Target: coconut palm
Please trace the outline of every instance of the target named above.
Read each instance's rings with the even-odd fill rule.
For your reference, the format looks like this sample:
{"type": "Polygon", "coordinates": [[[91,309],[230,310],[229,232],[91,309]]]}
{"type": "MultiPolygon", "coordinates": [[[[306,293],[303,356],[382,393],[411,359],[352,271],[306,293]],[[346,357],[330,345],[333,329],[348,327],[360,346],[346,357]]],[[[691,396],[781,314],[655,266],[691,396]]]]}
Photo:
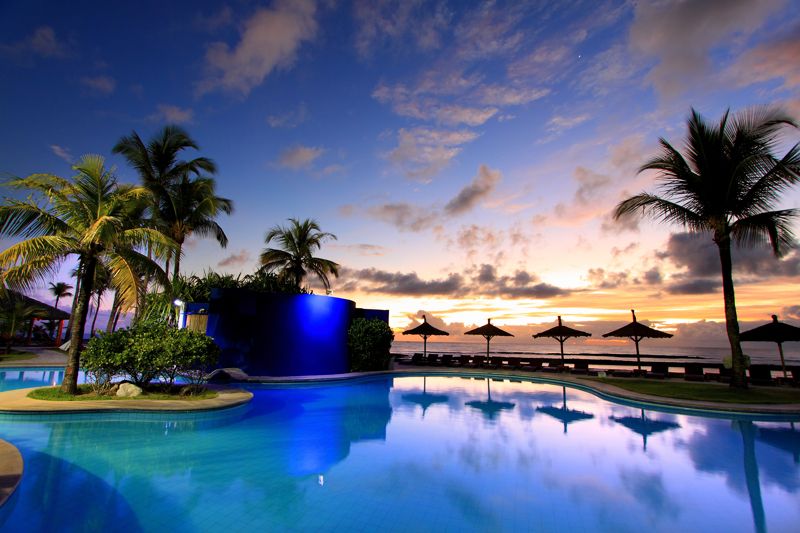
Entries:
{"type": "Polygon", "coordinates": [[[174,257],[172,280],[179,276],[182,247],[187,237],[193,234],[203,237],[209,236],[214,238],[224,249],[227,245],[228,239],[222,228],[214,219],[221,213],[230,214],[233,210],[233,204],[231,200],[215,195],[215,179],[207,177],[192,177],[187,174],[166,188],[166,194],[159,207],[159,218],[166,234],[176,242],[177,248],[174,257]]]}
{"type": "Polygon", "coordinates": [[[778,143],[779,130],[785,125],[797,126],[789,117],[776,109],[758,108],[731,116],[726,112],[718,124],[709,124],[692,108],[684,156],[662,137],[660,154],[642,166],[639,171],[657,170],[661,196],[642,192],[618,204],[613,215],[618,218],[639,212],[658,221],[679,224],[690,231],[709,234],[719,251],[727,332],[732,352],[732,387],[746,388],[745,359],[740,345],[732,267],[731,248],[733,243],[744,246],[771,245],[774,254],[780,257],[794,242],[790,221],[800,213],[797,209],[775,210],[782,192],[798,182],[800,170],[800,144],[793,146],[781,159],[772,154],[778,143]]]}
{"type": "Polygon", "coordinates": [[[0,207],[0,235],[23,239],[0,253],[0,268],[4,269],[1,280],[13,288],[30,288],[43,278],[52,276],[66,258],[75,256],[78,263],[78,288],[73,303],[70,325],[70,347],[62,388],[64,392],[74,394],[77,390],[77,373],[79,368],[81,344],[98,263],[102,260],[109,268],[112,286],[123,301],[132,303],[143,289],[140,274],[147,267],[156,268],[150,260],[137,250],[150,245],[157,257],[163,257],[174,248],[174,242],[158,231],[142,224],[142,206],[151,200],[149,190],[142,187],[118,185],[115,176],[107,169],[103,157],[87,154],[72,168],[78,173],[71,180],[51,175],[37,174],[12,180],[6,184],[11,187],[30,191],[32,195],[23,201],[7,197],[0,207]]]}
{"type": "Polygon", "coordinates": [[[322,243],[328,239],[336,239],[335,235],[321,231],[317,222],[312,219],[299,220],[291,217],[289,227],[276,226],[270,229],[265,238],[265,245],[275,241],[281,249],[265,248],[260,257],[262,268],[267,272],[276,272],[299,291],[304,280],[309,273],[314,274],[323,284],[326,290],[330,290],[329,273],[338,278],[339,265],[331,260],[314,257],[314,252],[320,248],[322,243]]]}
{"type": "MultiPolygon", "coordinates": [[[[232,201],[215,196],[215,181],[208,176],[216,173],[217,167],[211,159],[203,157],[186,160],[180,159],[181,154],[188,149],[198,150],[199,146],[184,129],[174,125],[168,125],[156,133],[146,145],[135,131],[119,140],[112,150],[122,155],[139,174],[142,185],[152,192],[151,223],[175,239],[180,248],[174,258],[173,277],[179,273],[181,247],[188,236],[193,233],[203,236],[213,236],[224,248],[227,244],[227,238],[219,225],[213,220],[221,211],[229,215],[232,211],[232,201]]],[[[169,271],[169,257],[165,269],[169,271]]]]}
{"type": "Polygon", "coordinates": [[[55,302],[54,307],[57,311],[58,309],[59,302],[61,298],[66,297],[73,296],[73,292],[69,292],[75,287],[65,282],[55,282],[57,283],[49,282],[49,290],[52,295],[55,296],[55,302]]]}

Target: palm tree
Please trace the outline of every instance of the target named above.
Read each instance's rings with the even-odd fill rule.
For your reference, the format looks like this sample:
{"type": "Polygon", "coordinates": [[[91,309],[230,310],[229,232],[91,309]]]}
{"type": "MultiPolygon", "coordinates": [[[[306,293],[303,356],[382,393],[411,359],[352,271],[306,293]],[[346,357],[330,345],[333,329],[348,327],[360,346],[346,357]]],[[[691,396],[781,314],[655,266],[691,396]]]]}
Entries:
{"type": "Polygon", "coordinates": [[[777,144],[779,131],[785,125],[797,126],[791,119],[777,109],[759,108],[731,116],[726,111],[718,125],[707,123],[693,108],[688,122],[688,133],[684,156],[664,139],[660,139],[662,153],[640,167],[640,171],[657,170],[662,196],[644,193],[628,198],[616,206],[614,217],[619,218],[639,211],[658,221],[679,224],[691,231],[709,234],[718,248],[720,260],[727,333],[732,352],[732,387],[745,388],[747,384],[745,374],[746,361],[741,348],[734,290],[731,251],[732,243],[744,246],[771,245],[774,256],[780,256],[794,241],[790,221],[800,213],[797,209],[774,210],[783,191],[798,182],[800,170],[800,144],[795,145],[780,160],[772,153],[777,144]]]}
{"type": "Polygon", "coordinates": [[[220,246],[226,248],[228,241],[227,237],[221,226],[213,219],[220,213],[231,214],[233,210],[233,204],[231,200],[216,196],[215,191],[215,179],[207,177],[193,177],[185,175],[175,183],[166,188],[167,195],[160,206],[159,217],[165,227],[165,231],[178,245],[174,257],[172,280],[176,280],[180,270],[180,262],[182,247],[187,237],[193,234],[203,237],[210,236],[216,239],[220,246]]]}
{"type": "Polygon", "coordinates": [[[100,261],[106,264],[110,272],[112,286],[124,302],[135,302],[142,288],[140,272],[154,263],[137,250],[150,245],[157,257],[163,257],[174,248],[174,243],[160,232],[141,223],[142,204],[150,201],[151,195],[145,188],[117,184],[115,176],[106,168],[103,157],[87,154],[72,168],[78,173],[71,180],[51,175],[39,174],[14,179],[6,184],[11,187],[31,191],[32,195],[23,201],[7,197],[0,209],[0,235],[23,239],[0,253],[0,268],[4,269],[1,280],[13,288],[29,288],[45,277],[51,276],[68,256],[77,256],[79,274],[77,295],[74,299],[70,323],[70,345],[62,390],[72,395],[76,392],[82,339],[86,321],[89,301],[94,290],[95,272],[100,261]]]}
{"type": "Polygon", "coordinates": [[[61,298],[66,297],[73,296],[73,292],[69,292],[75,287],[65,282],[55,282],[57,283],[49,282],[49,290],[52,295],[56,297],[54,307],[57,311],[58,309],[59,302],[61,298]]]}
{"type": "Polygon", "coordinates": [[[17,332],[35,316],[41,316],[42,309],[36,305],[32,305],[22,298],[15,295],[12,292],[3,290],[0,296],[0,336],[5,342],[5,353],[10,355],[12,345],[17,332]]]}
{"type": "Polygon", "coordinates": [[[331,260],[314,257],[314,252],[320,248],[322,243],[328,239],[336,239],[335,235],[321,231],[317,222],[312,219],[306,219],[302,221],[290,217],[288,227],[276,226],[270,229],[265,238],[265,244],[269,245],[273,240],[278,243],[281,249],[266,248],[259,257],[263,269],[268,272],[277,272],[288,282],[294,285],[295,289],[299,291],[303,281],[309,272],[317,276],[328,292],[330,288],[328,273],[338,277],[339,265],[331,260]]]}
{"type": "MultiPolygon", "coordinates": [[[[168,125],[156,133],[146,145],[135,131],[119,140],[111,151],[121,154],[138,173],[142,183],[152,194],[151,215],[153,224],[161,228],[163,232],[173,237],[179,246],[173,269],[173,277],[179,273],[181,247],[188,236],[194,232],[202,236],[214,236],[223,248],[227,245],[227,238],[221,228],[213,220],[221,211],[229,215],[232,211],[232,201],[215,196],[215,181],[207,175],[216,174],[217,168],[211,158],[199,157],[187,161],[180,159],[181,152],[188,149],[198,150],[199,146],[184,129],[174,125],[168,125]]],[[[167,258],[166,270],[168,271],[170,258],[167,258]]]]}

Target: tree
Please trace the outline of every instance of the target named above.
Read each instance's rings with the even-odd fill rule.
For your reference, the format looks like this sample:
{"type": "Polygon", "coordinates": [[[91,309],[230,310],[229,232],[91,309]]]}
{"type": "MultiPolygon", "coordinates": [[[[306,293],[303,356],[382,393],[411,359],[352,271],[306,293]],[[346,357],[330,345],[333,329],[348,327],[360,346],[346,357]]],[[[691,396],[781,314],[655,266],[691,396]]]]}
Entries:
{"type": "Polygon", "coordinates": [[[58,282],[54,283],[50,282],[49,285],[49,290],[52,295],[55,296],[55,302],[54,306],[57,311],[58,309],[59,302],[61,298],[66,297],[73,296],[73,292],[69,292],[75,287],[65,282],[58,282]]]}
{"type": "Polygon", "coordinates": [[[159,217],[167,234],[177,243],[177,248],[174,258],[172,279],[175,280],[179,274],[180,259],[183,245],[187,237],[193,234],[203,237],[212,236],[224,249],[227,245],[228,239],[220,225],[214,220],[220,213],[231,214],[233,210],[233,204],[231,200],[216,196],[215,191],[215,180],[207,177],[193,177],[185,175],[175,183],[166,188],[167,196],[163,198],[160,206],[159,217]]]}
{"type": "Polygon", "coordinates": [[[25,200],[6,198],[0,209],[0,235],[23,239],[0,253],[0,268],[4,269],[1,280],[13,288],[30,288],[43,278],[51,277],[67,257],[76,255],[79,273],[77,294],[73,301],[70,325],[70,345],[62,390],[71,394],[76,394],[82,340],[98,262],[103,261],[109,269],[112,286],[124,302],[135,302],[138,294],[143,290],[140,273],[149,267],[158,268],[138,250],[150,245],[157,257],[163,257],[175,248],[174,242],[158,231],[141,223],[142,205],[150,200],[151,195],[145,188],[117,184],[115,176],[107,169],[103,157],[85,154],[73,168],[78,173],[71,180],[43,173],[14,179],[7,183],[9,187],[31,191],[31,195],[25,200]]]}
{"type": "Polygon", "coordinates": [[[266,248],[259,257],[263,269],[268,272],[276,272],[299,291],[306,276],[310,273],[314,274],[323,284],[326,290],[330,290],[329,273],[338,278],[339,265],[331,260],[314,257],[314,252],[320,249],[323,242],[328,239],[336,239],[335,235],[321,231],[317,222],[312,219],[306,219],[302,221],[290,217],[288,227],[276,226],[269,230],[265,237],[265,244],[269,245],[272,241],[276,241],[280,249],[266,248]]]}
{"type": "Polygon", "coordinates": [[[726,111],[718,125],[707,123],[697,111],[691,109],[684,156],[664,139],[660,139],[662,153],[645,164],[638,171],[657,170],[661,196],[644,193],[629,198],[617,205],[614,214],[615,219],[639,212],[658,221],[678,224],[692,231],[710,235],[719,252],[727,332],[732,354],[732,387],[747,388],[745,358],[741,348],[735,298],[731,250],[733,243],[743,246],[771,245],[774,256],[781,256],[794,242],[790,221],[800,213],[797,209],[775,210],[782,192],[798,182],[800,170],[800,144],[796,144],[780,159],[772,154],[778,143],[779,130],[785,125],[797,126],[791,119],[777,109],[759,108],[731,116],[726,111]]]}
{"type": "Polygon", "coordinates": [[[5,342],[5,353],[10,355],[12,345],[17,332],[33,318],[42,313],[42,309],[35,305],[30,304],[24,299],[17,296],[12,292],[3,290],[0,296],[0,334],[5,342]]]}
{"type": "MultiPolygon", "coordinates": [[[[227,244],[227,236],[213,219],[221,212],[228,214],[232,212],[232,201],[215,195],[215,180],[208,176],[216,173],[217,167],[210,158],[198,157],[187,161],[180,159],[182,152],[189,149],[199,150],[199,146],[186,131],[176,125],[169,125],[157,132],[146,145],[135,131],[128,136],[121,138],[113,148],[113,152],[123,155],[128,162],[139,174],[142,185],[152,193],[151,218],[153,225],[160,227],[164,233],[171,236],[179,245],[174,257],[173,278],[179,273],[181,249],[186,237],[193,233],[203,236],[213,236],[224,248],[227,244]]],[[[168,258],[166,268],[168,272],[170,258],[168,258]]]]}

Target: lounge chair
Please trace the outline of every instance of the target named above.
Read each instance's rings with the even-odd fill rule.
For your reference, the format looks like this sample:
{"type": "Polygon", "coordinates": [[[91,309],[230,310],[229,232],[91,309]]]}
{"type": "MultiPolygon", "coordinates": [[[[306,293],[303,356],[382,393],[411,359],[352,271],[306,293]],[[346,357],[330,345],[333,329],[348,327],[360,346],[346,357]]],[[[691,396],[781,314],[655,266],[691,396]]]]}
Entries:
{"type": "Polygon", "coordinates": [[[550,360],[545,368],[544,365],[541,369],[541,371],[550,373],[554,373],[563,372],[566,368],[561,364],[560,360],[550,360]]]}
{"type": "Polygon", "coordinates": [[[431,366],[435,366],[439,364],[439,354],[434,353],[432,354],[428,354],[428,358],[426,362],[427,364],[431,366]]]}
{"type": "Polygon", "coordinates": [[[703,365],[696,363],[691,363],[684,366],[685,369],[684,378],[687,381],[705,381],[705,377],[703,365]]]}
{"type": "Polygon", "coordinates": [[[449,354],[444,354],[443,353],[441,362],[442,366],[453,366],[453,355],[448,353],[449,354]]]}
{"type": "Polygon", "coordinates": [[[422,353],[414,353],[411,359],[411,364],[416,365],[421,365],[425,363],[422,353]]]}
{"type": "Polygon", "coordinates": [[[800,366],[788,366],[787,369],[791,375],[789,383],[793,386],[797,387],[800,386],[800,366]]]}
{"type": "Polygon", "coordinates": [[[458,359],[460,367],[470,367],[471,365],[471,356],[467,355],[460,355],[458,359]]]}
{"type": "Polygon", "coordinates": [[[520,359],[515,357],[509,357],[504,359],[502,366],[502,368],[513,369],[511,370],[516,370],[520,368],[520,359]]]}
{"type": "Polygon", "coordinates": [[[585,375],[589,374],[589,365],[588,361],[576,361],[571,369],[571,373],[576,374],[580,374],[585,375]]]}
{"type": "Polygon", "coordinates": [[[520,369],[526,371],[532,371],[536,372],[541,371],[542,367],[542,361],[535,359],[521,359],[519,363],[526,363],[520,365],[520,369]]]}
{"type": "Polygon", "coordinates": [[[667,377],[669,372],[669,365],[666,363],[653,363],[649,372],[647,372],[646,377],[656,379],[663,379],[667,377]]]}
{"type": "Polygon", "coordinates": [[[482,366],[485,368],[493,369],[497,369],[501,367],[503,359],[502,357],[493,356],[486,360],[485,360],[482,366]]]}
{"type": "Polygon", "coordinates": [[[774,385],[775,383],[772,378],[771,371],[769,365],[751,365],[749,369],[750,383],[754,385],[774,385]]]}

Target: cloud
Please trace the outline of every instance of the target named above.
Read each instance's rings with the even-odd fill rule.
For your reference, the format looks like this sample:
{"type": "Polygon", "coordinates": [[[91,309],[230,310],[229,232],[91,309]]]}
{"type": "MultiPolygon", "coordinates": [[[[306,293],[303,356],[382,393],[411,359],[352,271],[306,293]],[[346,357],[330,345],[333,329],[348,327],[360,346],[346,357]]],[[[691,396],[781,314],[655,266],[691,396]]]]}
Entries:
{"type": "Polygon", "coordinates": [[[281,166],[295,170],[308,168],[325,152],[324,148],[318,147],[311,147],[300,145],[288,148],[281,153],[278,162],[281,166]]]}
{"type": "Polygon", "coordinates": [[[62,147],[58,145],[50,145],[51,151],[58,157],[70,164],[74,163],[74,158],[69,149],[62,147]]]}
{"type": "Polygon", "coordinates": [[[492,57],[507,55],[517,50],[523,42],[524,32],[518,26],[524,14],[521,8],[517,8],[514,4],[499,6],[491,2],[481,5],[466,14],[453,30],[455,42],[455,49],[458,56],[463,59],[484,59],[492,57]]]}
{"type": "Polygon", "coordinates": [[[192,22],[193,27],[201,32],[212,33],[229,26],[233,24],[233,11],[229,5],[223,5],[218,11],[209,15],[205,15],[201,13],[196,14],[192,22]]]}
{"type": "Polygon", "coordinates": [[[635,11],[635,17],[630,29],[630,49],[656,59],[657,63],[648,74],[648,78],[662,96],[673,97],[686,91],[700,83],[711,71],[711,51],[717,45],[734,36],[748,36],[761,27],[769,16],[784,5],[784,0],[704,0],[658,1],[638,1],[635,11]]]}
{"type": "Polygon", "coordinates": [[[158,104],[156,112],[148,116],[147,120],[154,122],[163,122],[171,124],[179,124],[192,123],[194,118],[194,111],[190,108],[183,109],[177,106],[164,104],[158,104]]]}
{"type": "Polygon", "coordinates": [[[308,116],[308,111],[305,103],[301,103],[296,109],[287,111],[279,114],[272,114],[267,117],[267,122],[271,128],[285,128],[290,129],[298,126],[307,120],[308,116]]]}
{"type": "Polygon", "coordinates": [[[540,282],[536,276],[524,271],[517,271],[512,275],[498,275],[494,266],[484,264],[475,272],[450,273],[446,277],[428,280],[423,279],[416,273],[391,272],[372,268],[357,270],[343,269],[340,279],[343,283],[339,290],[410,296],[434,296],[457,297],[471,296],[498,297],[516,299],[525,298],[546,299],[569,294],[572,291],[540,282]]]}
{"type": "Polygon", "coordinates": [[[67,56],[70,48],[63,42],[58,39],[53,28],[49,26],[42,26],[37,28],[31,36],[21,41],[11,44],[0,44],[0,56],[5,56],[31,66],[35,57],[46,58],[62,58],[67,56]]]}
{"type": "Polygon", "coordinates": [[[601,289],[612,289],[621,286],[627,285],[631,282],[630,277],[630,272],[626,271],[613,272],[607,271],[604,269],[599,267],[597,268],[590,268],[587,274],[588,281],[594,286],[601,289]]]}
{"type": "Polygon", "coordinates": [[[386,247],[378,245],[368,244],[351,244],[347,245],[343,244],[334,243],[325,245],[328,248],[338,249],[353,253],[360,256],[380,256],[384,255],[386,251],[386,247]]]}
{"type": "MultiPolygon", "coordinates": [[[[684,271],[672,276],[666,290],[674,294],[700,294],[716,292],[721,287],[720,266],[718,250],[708,234],[683,232],[671,234],[664,252],[656,254],[659,259],[667,259],[684,271]]],[[[800,277],[800,254],[795,250],[780,259],[775,258],[768,248],[743,248],[735,246],[732,252],[734,272],[737,276],[737,283],[748,283],[776,277],[800,277]]]]}
{"type": "Polygon", "coordinates": [[[574,115],[576,116],[567,117],[559,115],[555,115],[547,122],[547,130],[555,133],[559,133],[577,126],[586,121],[591,117],[587,114],[574,115]]]}
{"type": "Polygon", "coordinates": [[[233,253],[218,262],[218,267],[240,267],[245,265],[251,261],[252,259],[251,255],[249,251],[245,249],[242,249],[238,252],[233,253]]]}
{"type": "Polygon", "coordinates": [[[353,6],[353,17],[356,23],[355,46],[357,52],[363,58],[373,57],[374,51],[387,44],[396,44],[400,46],[412,45],[421,50],[429,50],[439,47],[441,43],[441,33],[447,28],[451,16],[444,4],[420,2],[411,2],[404,0],[357,0],[353,6]]]}
{"type": "Polygon", "coordinates": [[[740,86],[744,86],[772,80],[782,80],[782,88],[790,89],[800,86],[800,63],[798,59],[800,55],[800,27],[796,26],[790,31],[788,35],[776,40],[761,44],[746,52],[731,66],[728,73],[740,86]]]}
{"type": "Polygon", "coordinates": [[[551,93],[550,89],[523,86],[517,87],[505,85],[483,85],[477,91],[476,95],[479,101],[487,105],[504,106],[516,106],[526,104],[544,97],[551,93]]]}
{"type": "Polygon", "coordinates": [[[436,112],[436,116],[438,121],[444,124],[456,126],[462,124],[470,126],[478,126],[483,124],[497,113],[498,109],[493,107],[485,108],[481,108],[467,107],[459,105],[448,105],[439,108],[436,112]]]}
{"type": "Polygon", "coordinates": [[[276,69],[289,69],[294,63],[300,46],[305,42],[311,41],[316,35],[318,27],[316,20],[316,3],[312,0],[277,0],[271,7],[259,9],[244,23],[239,43],[233,48],[223,42],[215,42],[209,45],[206,52],[207,77],[198,83],[197,88],[199,96],[216,90],[237,93],[245,97],[254,88],[262,83],[267,76],[276,69]]]}
{"type": "Polygon", "coordinates": [[[417,127],[410,129],[401,128],[397,135],[397,146],[388,155],[389,160],[401,167],[408,178],[424,181],[428,181],[446,167],[461,151],[461,146],[474,140],[478,137],[477,133],[467,130],[445,130],[422,127],[417,127]]]}
{"type": "Polygon", "coordinates": [[[605,175],[594,172],[584,167],[577,167],[574,171],[574,178],[578,183],[578,187],[575,193],[575,202],[582,205],[588,205],[596,201],[603,191],[612,181],[610,177],[605,175]]]}
{"type": "Polygon", "coordinates": [[[489,195],[501,178],[501,173],[497,170],[493,170],[482,164],[479,168],[478,173],[470,184],[461,189],[458,194],[447,203],[444,208],[444,212],[449,215],[453,216],[462,214],[471,210],[476,206],[479,201],[489,195]]]}
{"type": "Polygon", "coordinates": [[[104,75],[98,75],[100,76],[88,77],[84,77],[80,78],[80,83],[94,92],[99,94],[106,95],[112,94],[115,90],[116,86],[116,80],[112,77],[104,75]]]}
{"type": "Polygon", "coordinates": [[[573,54],[572,48],[564,44],[548,44],[541,45],[524,57],[516,60],[509,64],[507,71],[508,77],[512,79],[518,79],[522,78],[535,79],[541,82],[553,82],[563,74],[564,66],[567,61],[573,54]]]}
{"type": "Polygon", "coordinates": [[[795,305],[789,306],[783,308],[781,312],[782,316],[785,318],[800,320],[800,305],[795,305]]]}
{"type": "Polygon", "coordinates": [[[388,203],[374,206],[367,209],[367,214],[376,219],[381,220],[390,224],[402,231],[411,231],[416,232],[425,230],[436,223],[439,218],[439,214],[430,210],[409,204],[400,202],[401,203],[388,203]]]}

